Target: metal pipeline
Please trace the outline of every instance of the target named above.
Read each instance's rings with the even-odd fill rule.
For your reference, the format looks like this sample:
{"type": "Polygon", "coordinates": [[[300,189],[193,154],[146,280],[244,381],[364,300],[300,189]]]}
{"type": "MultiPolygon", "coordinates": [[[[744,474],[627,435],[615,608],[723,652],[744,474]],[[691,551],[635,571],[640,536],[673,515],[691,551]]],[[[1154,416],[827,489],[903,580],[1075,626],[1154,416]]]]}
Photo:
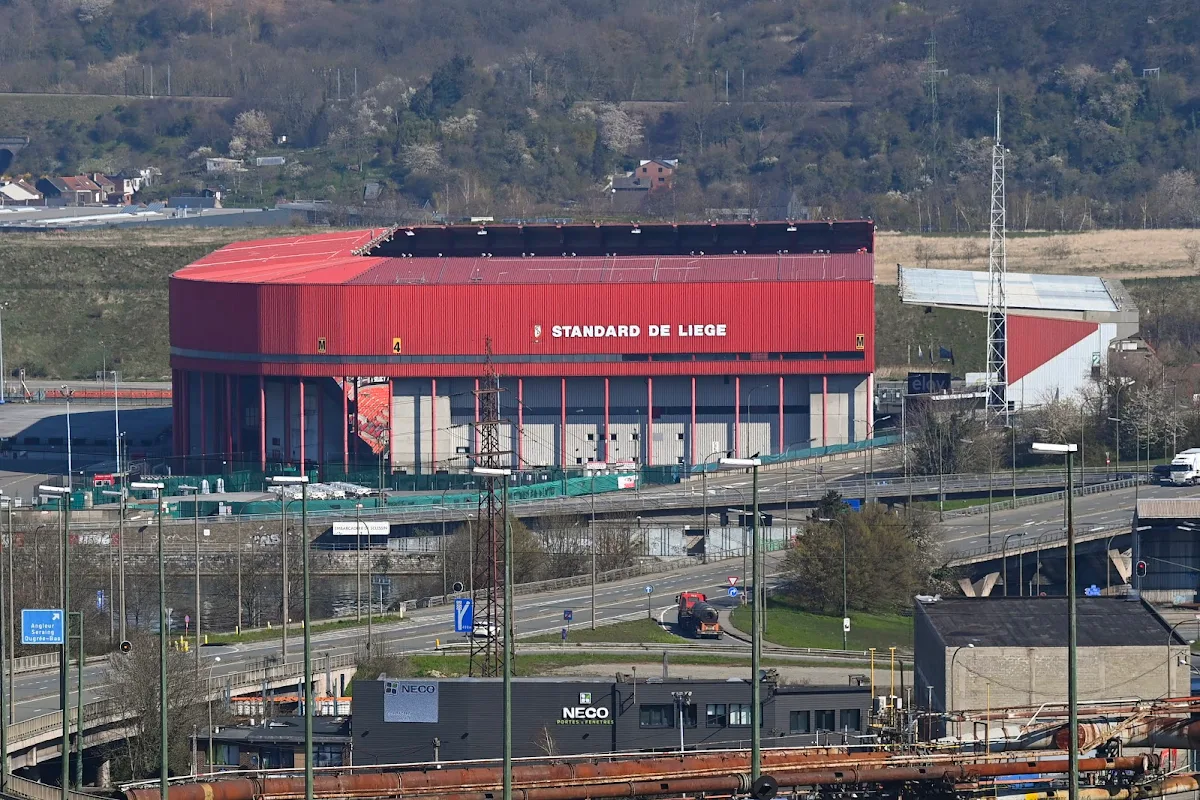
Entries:
{"type": "MultiPolygon", "coordinates": [[[[1195,775],[1179,775],[1151,783],[1123,788],[1093,787],[1081,787],[1078,793],[1079,800],[1143,800],[1200,790],[1200,784],[1195,775]]],[[[1023,791],[1018,793],[998,794],[999,800],[1017,799],[1024,800],[1070,800],[1068,790],[1049,790],[1037,792],[1023,791]]]]}
{"type": "MultiPolygon", "coordinates": [[[[513,779],[514,793],[516,800],[599,800],[610,798],[681,795],[712,792],[747,793],[750,782],[745,758],[688,756],[674,759],[678,766],[672,773],[662,769],[664,759],[651,759],[652,774],[644,760],[620,763],[532,766],[515,769],[513,779]],[[696,759],[717,773],[698,776],[691,765],[696,759]],[[559,773],[560,777],[548,777],[547,770],[559,773]],[[533,782],[552,785],[532,786],[533,782]]],[[[924,764],[885,765],[879,758],[857,758],[844,764],[830,763],[828,756],[793,758],[780,757],[763,765],[782,787],[923,781],[957,781],[1016,774],[1066,772],[1066,759],[989,762],[964,762],[930,759],[924,764]]],[[[319,797],[337,798],[405,796],[406,800],[493,800],[500,781],[499,769],[489,768],[406,773],[397,772],[317,777],[314,788],[319,797]]],[[[288,800],[304,796],[302,778],[267,778],[259,780],[248,779],[177,786],[171,789],[172,800],[288,800]]],[[[1148,756],[1080,760],[1080,771],[1121,770],[1143,772],[1158,762],[1148,756]]],[[[135,789],[126,793],[127,800],[159,800],[157,789],[135,789]]]]}
{"type": "MultiPolygon", "coordinates": [[[[513,767],[513,781],[528,787],[604,782],[625,779],[650,780],[669,779],[685,773],[690,776],[739,773],[749,769],[748,753],[723,753],[714,755],[689,754],[614,761],[555,762],[513,767]]],[[[354,772],[341,775],[317,775],[314,785],[315,791],[326,794],[336,792],[342,797],[430,794],[449,789],[493,788],[502,782],[501,767],[438,768],[433,764],[422,768],[384,772],[354,772]]],[[[303,788],[301,779],[263,776],[173,786],[170,791],[171,800],[250,800],[265,796],[289,796],[298,785],[302,796],[303,788]]],[[[851,756],[838,747],[797,751],[765,751],[762,756],[764,769],[776,770],[818,765],[825,766],[888,760],[892,755],[885,752],[856,753],[851,756]]],[[[160,793],[156,787],[132,789],[125,793],[127,800],[158,800],[160,793]]]]}

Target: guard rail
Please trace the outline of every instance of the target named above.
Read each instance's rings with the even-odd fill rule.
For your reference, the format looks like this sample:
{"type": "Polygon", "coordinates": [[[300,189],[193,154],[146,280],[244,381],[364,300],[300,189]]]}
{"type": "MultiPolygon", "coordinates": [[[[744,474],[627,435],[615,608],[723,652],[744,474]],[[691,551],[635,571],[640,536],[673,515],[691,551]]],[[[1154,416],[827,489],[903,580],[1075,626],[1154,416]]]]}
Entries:
{"type": "MultiPolygon", "coordinates": [[[[1152,476],[1141,475],[1130,478],[1113,480],[1076,487],[1073,495],[1077,497],[1129,488],[1139,484],[1144,484],[1152,481],[1152,476]]],[[[990,503],[991,511],[1026,507],[1063,499],[1066,491],[1058,491],[1017,498],[1015,504],[1012,499],[990,503]]],[[[988,512],[990,504],[984,504],[943,512],[943,518],[980,515],[988,512]]]]}

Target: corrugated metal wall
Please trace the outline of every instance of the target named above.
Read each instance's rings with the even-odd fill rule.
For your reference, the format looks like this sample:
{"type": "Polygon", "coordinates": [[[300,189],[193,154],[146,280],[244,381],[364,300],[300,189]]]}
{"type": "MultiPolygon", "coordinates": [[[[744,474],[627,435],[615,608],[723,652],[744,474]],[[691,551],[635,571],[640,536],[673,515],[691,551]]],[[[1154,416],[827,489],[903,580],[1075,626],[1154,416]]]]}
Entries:
{"type": "Polygon", "coordinates": [[[1007,399],[1019,408],[1034,406],[1053,401],[1055,397],[1074,398],[1088,386],[1093,365],[1105,365],[1109,345],[1117,336],[1117,325],[1113,323],[1095,323],[1013,316],[1009,316],[1009,362],[1010,382],[1007,399]]]}

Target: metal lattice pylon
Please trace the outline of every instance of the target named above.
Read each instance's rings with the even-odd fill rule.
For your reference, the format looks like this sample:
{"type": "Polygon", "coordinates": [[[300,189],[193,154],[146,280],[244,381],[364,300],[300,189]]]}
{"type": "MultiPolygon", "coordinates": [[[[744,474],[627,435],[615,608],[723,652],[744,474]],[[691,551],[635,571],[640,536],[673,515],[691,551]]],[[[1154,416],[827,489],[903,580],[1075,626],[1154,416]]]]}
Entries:
{"type": "Polygon", "coordinates": [[[987,326],[987,382],[986,415],[989,426],[1007,426],[1009,421],[1007,352],[1006,249],[1005,149],[1002,144],[999,92],[998,91],[995,140],[993,145],[989,239],[989,280],[987,326]]]}
{"type": "MultiPolygon", "coordinates": [[[[469,675],[473,677],[496,677],[502,674],[504,610],[504,541],[507,510],[504,494],[497,485],[503,479],[492,476],[482,476],[482,481],[479,498],[476,529],[472,540],[474,572],[473,577],[473,595],[476,599],[474,625],[483,632],[480,636],[471,635],[469,675]]],[[[491,364],[490,340],[487,345],[488,358],[486,372],[475,392],[480,410],[479,419],[474,425],[477,447],[476,466],[497,470],[503,467],[502,458],[508,451],[501,450],[500,441],[499,378],[491,364]]]]}

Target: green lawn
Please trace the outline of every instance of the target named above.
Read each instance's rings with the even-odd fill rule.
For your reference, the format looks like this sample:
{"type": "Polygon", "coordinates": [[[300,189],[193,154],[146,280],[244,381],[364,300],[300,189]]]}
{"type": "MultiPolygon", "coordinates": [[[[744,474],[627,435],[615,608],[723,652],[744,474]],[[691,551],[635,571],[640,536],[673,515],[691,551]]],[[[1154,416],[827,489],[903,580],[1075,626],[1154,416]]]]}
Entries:
{"type": "MultiPolygon", "coordinates": [[[[680,643],[681,639],[667,631],[651,620],[643,618],[598,626],[594,631],[587,622],[570,627],[566,646],[576,643],[590,643],[594,642],[615,643],[680,643]]],[[[534,637],[518,639],[520,643],[562,643],[561,633],[551,633],[534,637]]]]}
{"type": "MultiPolygon", "coordinates": [[[[257,629],[237,634],[232,633],[224,634],[206,635],[207,643],[211,645],[267,641],[281,638],[281,631],[278,627],[270,629],[257,629]]],[[[361,622],[353,618],[314,623],[312,629],[313,634],[362,627],[364,634],[368,625],[365,616],[361,622]]],[[[374,624],[394,623],[405,620],[398,612],[388,614],[376,614],[373,618],[374,624]]],[[[298,639],[303,636],[303,627],[294,622],[289,627],[289,636],[298,639]]]]}
{"type": "MultiPolygon", "coordinates": [[[[767,603],[765,626],[766,641],[785,646],[842,649],[842,620],[840,616],[828,616],[811,613],[775,600],[767,603]]],[[[898,615],[869,614],[852,611],[848,648],[852,650],[864,650],[875,646],[886,659],[891,645],[910,652],[913,646],[913,623],[911,618],[898,615]]],[[[743,606],[733,611],[733,621],[738,630],[747,631],[751,628],[749,606],[743,606]]]]}

